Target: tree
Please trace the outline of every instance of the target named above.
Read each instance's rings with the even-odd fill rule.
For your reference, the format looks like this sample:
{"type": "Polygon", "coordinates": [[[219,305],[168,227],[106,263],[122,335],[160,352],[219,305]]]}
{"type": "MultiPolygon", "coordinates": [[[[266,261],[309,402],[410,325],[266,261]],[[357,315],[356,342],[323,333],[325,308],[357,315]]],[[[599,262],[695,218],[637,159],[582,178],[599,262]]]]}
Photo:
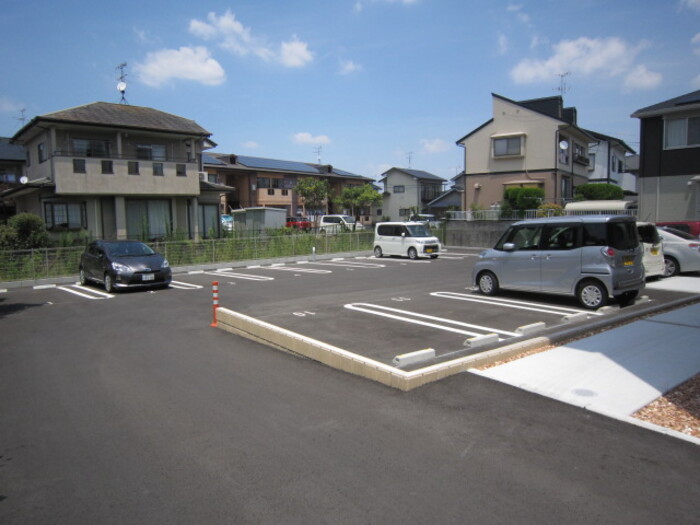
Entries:
{"type": "Polygon", "coordinates": [[[309,177],[299,179],[294,189],[303,200],[306,210],[317,210],[322,208],[327,201],[330,195],[330,186],[327,180],[309,177]]]}
{"type": "Polygon", "coordinates": [[[575,200],[621,200],[624,196],[624,192],[621,187],[613,184],[601,183],[588,183],[577,186],[574,191],[575,200]]]}
{"type": "Polygon", "coordinates": [[[0,233],[0,243],[4,249],[29,249],[49,246],[49,236],[43,221],[39,216],[28,213],[20,213],[10,218],[7,224],[0,233]]]}
{"type": "Polygon", "coordinates": [[[368,183],[360,186],[359,185],[344,187],[340,195],[333,202],[344,208],[349,208],[354,217],[356,208],[368,207],[382,201],[382,196],[368,183]]]}

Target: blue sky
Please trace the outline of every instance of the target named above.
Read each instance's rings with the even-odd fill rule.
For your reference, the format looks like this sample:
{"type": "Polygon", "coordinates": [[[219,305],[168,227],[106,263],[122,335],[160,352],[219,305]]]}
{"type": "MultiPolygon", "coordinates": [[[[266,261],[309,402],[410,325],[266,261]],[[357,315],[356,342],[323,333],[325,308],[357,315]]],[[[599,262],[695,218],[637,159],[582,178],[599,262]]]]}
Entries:
{"type": "Polygon", "coordinates": [[[418,168],[448,179],[463,169],[463,151],[454,142],[491,118],[491,92],[516,100],[556,95],[563,73],[566,86],[565,105],[578,108],[579,126],[619,138],[638,151],[639,121],[629,117],[635,110],[700,88],[700,0],[520,0],[365,0],[137,1],[4,0],[0,15],[4,72],[0,79],[0,136],[11,136],[20,128],[21,109],[28,118],[97,101],[119,102],[117,65],[126,62],[127,102],[190,118],[211,132],[219,152],[310,162],[323,161],[345,170],[375,178],[391,166],[418,168]]]}

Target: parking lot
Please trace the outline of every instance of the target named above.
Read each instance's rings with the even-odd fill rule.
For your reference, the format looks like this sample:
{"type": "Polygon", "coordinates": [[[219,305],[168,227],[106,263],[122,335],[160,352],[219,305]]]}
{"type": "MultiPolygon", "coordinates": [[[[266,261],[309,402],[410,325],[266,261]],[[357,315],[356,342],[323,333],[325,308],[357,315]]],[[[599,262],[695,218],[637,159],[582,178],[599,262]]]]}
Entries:
{"type": "Polygon", "coordinates": [[[6,290],[8,300],[18,297],[53,305],[68,303],[94,310],[100,301],[116,302],[131,308],[150,299],[161,308],[172,302],[185,301],[197,316],[210,316],[212,282],[218,282],[220,305],[303,336],[329,344],[387,365],[397,364],[396,357],[426,349],[434,349],[435,356],[424,363],[431,364],[481,352],[573,326],[585,330],[586,324],[608,318],[612,323],[617,316],[653,305],[660,305],[700,292],[688,283],[700,282],[699,276],[672,278],[649,283],[636,305],[621,309],[614,304],[597,311],[583,310],[573,297],[503,291],[498,297],[486,297],[472,289],[469,277],[478,249],[452,248],[438,259],[412,260],[397,258],[362,256],[329,259],[311,258],[284,263],[252,264],[238,267],[204,269],[175,274],[171,289],[108,294],[100,287],[67,283],[6,290]]]}

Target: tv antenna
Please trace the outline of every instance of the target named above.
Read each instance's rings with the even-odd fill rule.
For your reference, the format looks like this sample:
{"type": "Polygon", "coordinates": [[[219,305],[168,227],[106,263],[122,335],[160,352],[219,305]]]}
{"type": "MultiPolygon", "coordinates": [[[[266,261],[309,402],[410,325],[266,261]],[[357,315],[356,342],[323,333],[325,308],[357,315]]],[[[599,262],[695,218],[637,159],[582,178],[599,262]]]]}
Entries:
{"type": "Polygon", "coordinates": [[[411,151],[410,150],[407,154],[408,166],[409,170],[411,167],[411,163],[413,152],[411,151]]]}
{"type": "Polygon", "coordinates": [[[317,164],[321,164],[321,157],[322,147],[320,144],[318,147],[314,149],[315,154],[316,152],[317,158],[317,164]]]}
{"type": "Polygon", "coordinates": [[[564,72],[566,73],[561,73],[557,75],[560,77],[560,84],[558,88],[554,88],[555,90],[560,92],[560,94],[562,97],[568,92],[570,88],[567,85],[565,79],[566,77],[571,75],[571,72],[564,72]]]}
{"type": "Polygon", "coordinates": [[[124,62],[116,67],[120,72],[119,78],[118,76],[119,81],[117,85],[117,89],[121,95],[120,103],[129,105],[127,99],[126,101],[125,94],[127,85],[125,81],[127,75],[124,71],[128,63],[124,62]]]}
{"type": "Polygon", "coordinates": [[[26,121],[26,115],[25,117],[26,108],[22,108],[21,110],[20,108],[20,116],[14,118],[20,122],[21,126],[25,126],[24,125],[26,121]]]}

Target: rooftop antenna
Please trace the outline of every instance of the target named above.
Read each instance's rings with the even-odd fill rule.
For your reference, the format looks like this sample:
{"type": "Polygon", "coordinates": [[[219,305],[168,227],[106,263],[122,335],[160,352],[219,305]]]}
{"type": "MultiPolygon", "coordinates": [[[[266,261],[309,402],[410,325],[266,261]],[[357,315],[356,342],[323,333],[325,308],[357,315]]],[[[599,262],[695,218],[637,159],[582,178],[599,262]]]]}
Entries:
{"type": "Polygon", "coordinates": [[[120,70],[119,81],[117,85],[117,89],[121,95],[120,103],[128,105],[128,102],[125,97],[125,93],[127,86],[125,81],[127,74],[123,71],[127,65],[126,61],[117,66],[116,69],[120,70]]]}
{"type": "Polygon", "coordinates": [[[569,88],[566,83],[565,79],[566,77],[571,75],[571,72],[564,72],[566,73],[561,73],[557,75],[560,77],[560,84],[558,88],[553,88],[557,91],[559,91],[561,96],[563,97],[569,90],[569,88]]]}
{"type": "Polygon", "coordinates": [[[314,149],[315,154],[316,152],[317,158],[317,163],[320,164],[321,164],[321,157],[322,147],[320,144],[318,147],[314,149]]]}
{"type": "Polygon", "coordinates": [[[409,170],[411,167],[411,162],[413,153],[414,152],[410,151],[407,153],[408,165],[409,170]]]}
{"type": "Polygon", "coordinates": [[[19,121],[22,127],[26,122],[26,115],[25,117],[26,108],[22,108],[21,110],[20,108],[20,115],[19,117],[15,117],[15,119],[19,121]]]}

